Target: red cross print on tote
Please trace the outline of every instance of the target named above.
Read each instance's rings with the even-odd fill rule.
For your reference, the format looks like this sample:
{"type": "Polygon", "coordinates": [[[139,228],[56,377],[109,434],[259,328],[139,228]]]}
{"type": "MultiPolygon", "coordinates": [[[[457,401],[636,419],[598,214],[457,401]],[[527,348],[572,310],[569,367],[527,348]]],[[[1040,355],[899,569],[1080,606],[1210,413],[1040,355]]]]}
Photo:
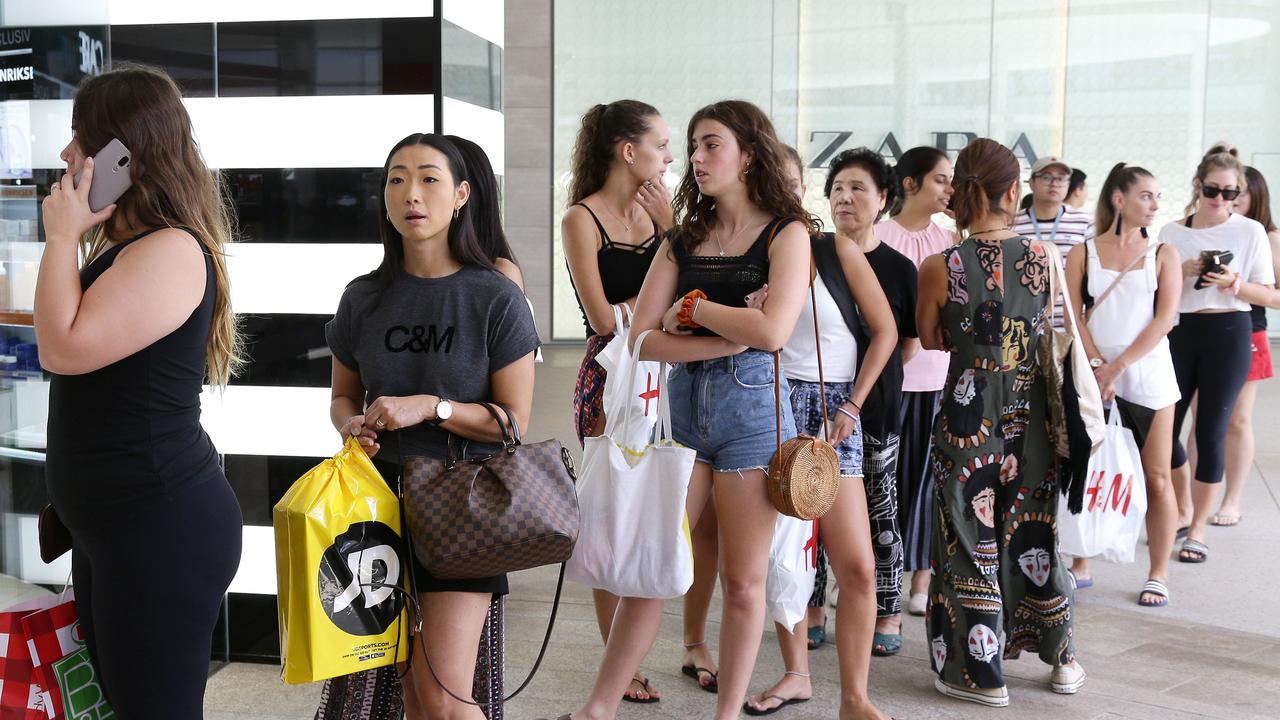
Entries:
{"type": "Polygon", "coordinates": [[[818,552],[819,534],[819,520],[815,519],[812,523],[813,527],[812,535],[805,544],[803,548],[806,552],[806,562],[808,562],[810,568],[816,568],[818,552]]]}
{"type": "Polygon", "coordinates": [[[638,397],[645,400],[645,409],[644,414],[647,418],[649,411],[650,401],[656,399],[659,395],[659,388],[653,386],[653,376],[650,371],[647,375],[645,392],[642,392],[638,397]]]}

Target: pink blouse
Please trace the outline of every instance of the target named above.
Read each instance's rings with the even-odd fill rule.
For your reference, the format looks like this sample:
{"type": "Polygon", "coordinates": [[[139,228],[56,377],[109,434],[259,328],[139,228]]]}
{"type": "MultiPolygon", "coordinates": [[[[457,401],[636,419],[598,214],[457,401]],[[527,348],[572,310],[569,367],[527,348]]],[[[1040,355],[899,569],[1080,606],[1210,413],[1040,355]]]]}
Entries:
{"type": "MultiPolygon", "coordinates": [[[[954,237],[950,232],[932,222],[922,231],[908,231],[895,220],[889,219],[876,224],[874,231],[877,238],[913,261],[918,269],[926,257],[940,252],[954,243],[954,237]]],[[[904,367],[903,392],[930,392],[939,391],[944,387],[950,354],[945,351],[921,349],[904,367]]]]}

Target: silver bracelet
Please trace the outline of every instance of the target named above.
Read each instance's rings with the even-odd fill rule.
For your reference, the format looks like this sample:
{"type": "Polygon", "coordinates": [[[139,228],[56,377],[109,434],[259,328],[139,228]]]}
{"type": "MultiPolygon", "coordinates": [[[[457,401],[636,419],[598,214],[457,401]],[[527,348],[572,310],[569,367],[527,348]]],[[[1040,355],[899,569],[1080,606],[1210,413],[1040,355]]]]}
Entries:
{"type": "Polygon", "coordinates": [[[857,421],[857,416],[847,410],[841,406],[837,408],[837,412],[846,416],[853,420],[857,421]]]}

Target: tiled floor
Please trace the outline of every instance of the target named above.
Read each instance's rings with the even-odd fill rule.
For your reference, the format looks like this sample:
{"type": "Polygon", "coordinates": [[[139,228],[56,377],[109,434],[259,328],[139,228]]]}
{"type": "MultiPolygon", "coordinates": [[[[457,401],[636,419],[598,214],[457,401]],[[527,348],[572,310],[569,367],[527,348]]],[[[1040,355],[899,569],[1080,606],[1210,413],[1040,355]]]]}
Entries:
{"type": "MultiPolygon", "coordinates": [[[[1147,569],[1141,557],[1132,565],[1095,564],[1096,586],[1078,593],[1077,646],[1090,678],[1080,694],[1073,697],[1056,696],[1047,690],[1048,667],[1029,656],[1006,664],[1012,701],[1008,711],[986,710],[938,696],[933,687],[922,619],[906,617],[903,650],[897,657],[873,660],[871,690],[880,706],[898,718],[968,718],[993,713],[1022,718],[1147,718],[1154,720],[1193,718],[1280,718],[1280,563],[1275,550],[1280,544],[1280,442],[1270,430],[1280,424],[1280,383],[1263,383],[1257,414],[1258,444],[1257,467],[1247,489],[1244,522],[1237,528],[1211,528],[1208,540],[1213,555],[1205,565],[1172,564],[1172,605],[1161,610],[1141,609],[1134,603],[1147,569]]],[[[507,705],[508,717],[521,720],[567,713],[584,699],[602,652],[587,589],[568,586],[547,660],[530,689],[507,705]]],[[[275,666],[233,664],[211,677],[205,706],[209,720],[276,720],[312,718],[319,686],[285,686],[275,666]]],[[[680,602],[669,602],[660,637],[643,668],[667,697],[656,706],[623,705],[618,716],[625,719],[711,717],[714,699],[678,673],[681,645],[680,602]]],[[[513,575],[507,622],[509,690],[522,679],[536,654],[554,590],[555,574],[550,568],[513,575]]],[[[551,347],[539,372],[533,437],[572,438],[569,401],[580,349],[551,347]]],[[[835,648],[829,645],[811,654],[815,700],[777,714],[783,720],[837,717],[839,690],[835,648]]],[[[771,626],[765,632],[752,689],[763,689],[783,671],[771,626]]],[[[0,601],[14,602],[20,590],[0,583],[0,601]]],[[[717,606],[707,634],[713,645],[719,633],[717,606]]]]}

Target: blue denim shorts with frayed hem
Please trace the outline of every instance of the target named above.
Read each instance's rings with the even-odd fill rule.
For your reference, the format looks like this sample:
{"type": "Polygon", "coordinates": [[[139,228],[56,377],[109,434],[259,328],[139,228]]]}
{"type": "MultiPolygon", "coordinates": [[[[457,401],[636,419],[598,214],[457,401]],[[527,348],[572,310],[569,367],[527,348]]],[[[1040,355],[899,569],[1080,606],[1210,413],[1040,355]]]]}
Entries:
{"type": "MultiPolygon", "coordinates": [[[[718,473],[766,468],[775,453],[777,444],[774,358],[772,353],[750,349],[736,355],[708,361],[683,363],[676,366],[668,380],[674,441],[697,451],[696,460],[708,464],[718,473]]],[[[782,380],[781,427],[783,442],[796,434],[789,394],[789,386],[784,376],[782,380]]]]}
{"type": "MultiPolygon", "coordinates": [[[[799,433],[811,436],[824,438],[820,386],[819,382],[793,381],[790,400],[799,433]]],[[[839,461],[840,475],[844,477],[862,477],[864,473],[864,441],[860,418],[855,418],[853,431],[850,435],[834,447],[839,461]]],[[[827,416],[831,424],[835,422],[838,408],[849,399],[854,383],[829,383],[824,384],[827,407],[827,416]]]]}

